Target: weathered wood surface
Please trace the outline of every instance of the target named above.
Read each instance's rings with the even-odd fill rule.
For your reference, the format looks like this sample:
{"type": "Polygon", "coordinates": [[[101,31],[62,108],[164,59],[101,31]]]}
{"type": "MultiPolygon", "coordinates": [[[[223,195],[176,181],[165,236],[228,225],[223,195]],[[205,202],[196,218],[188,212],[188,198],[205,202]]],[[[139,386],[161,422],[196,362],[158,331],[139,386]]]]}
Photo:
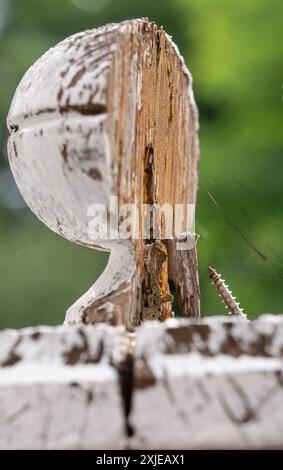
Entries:
{"type": "Polygon", "coordinates": [[[123,446],[125,420],[121,403],[120,380],[115,362],[123,348],[124,338],[117,332],[104,326],[93,329],[86,327],[80,330],[69,327],[51,328],[47,327],[33,328],[16,331],[8,330],[0,333],[0,449],[50,449],[119,448],[123,446]]]}
{"type": "Polygon", "coordinates": [[[200,322],[185,320],[170,320],[164,323],[150,322],[137,329],[135,335],[127,333],[122,329],[104,325],[73,327],[43,327],[20,330],[5,330],[0,333],[0,448],[8,449],[23,448],[122,448],[129,446],[136,448],[194,448],[233,448],[244,449],[283,448],[283,316],[267,315],[255,321],[247,322],[240,318],[224,317],[207,318],[200,322]]]}
{"type": "MultiPolygon", "coordinates": [[[[25,74],[16,91],[8,117],[10,135],[8,149],[11,168],[17,184],[27,204],[50,229],[72,241],[89,247],[111,251],[108,266],[102,277],[67,311],[66,323],[93,323],[104,321],[114,324],[138,325],[141,320],[144,293],[142,287],[145,272],[143,230],[141,219],[143,204],[155,204],[161,206],[165,204],[195,204],[197,188],[197,163],[199,155],[198,136],[198,116],[192,90],[192,78],[171,38],[154,24],[143,18],[116,24],[111,24],[71,36],[46,52],[25,74]],[[117,196],[117,205],[134,204],[139,214],[132,219],[139,224],[129,238],[116,240],[116,216],[110,228],[107,224],[111,213],[110,196],[117,196]],[[92,236],[89,223],[95,214],[89,209],[93,203],[102,204],[108,212],[101,216],[99,231],[95,240],[92,236]]],[[[186,306],[187,314],[195,317],[199,315],[199,300],[189,303],[179,289],[180,304],[186,306]]],[[[163,214],[156,209],[157,230],[156,239],[166,238],[163,214]]],[[[191,288],[195,289],[194,296],[198,297],[196,255],[193,249],[193,278],[191,288]]],[[[194,227],[181,224],[177,229],[177,235],[185,231],[192,231],[194,227]]],[[[163,283],[168,285],[168,273],[164,264],[163,283]]]]}
{"type": "Polygon", "coordinates": [[[138,448],[232,449],[283,448],[283,318],[269,316],[256,321],[247,323],[244,319],[209,319],[194,325],[184,322],[160,326],[146,325],[139,330],[136,341],[133,398],[130,417],[130,422],[135,430],[132,445],[138,448]]]}

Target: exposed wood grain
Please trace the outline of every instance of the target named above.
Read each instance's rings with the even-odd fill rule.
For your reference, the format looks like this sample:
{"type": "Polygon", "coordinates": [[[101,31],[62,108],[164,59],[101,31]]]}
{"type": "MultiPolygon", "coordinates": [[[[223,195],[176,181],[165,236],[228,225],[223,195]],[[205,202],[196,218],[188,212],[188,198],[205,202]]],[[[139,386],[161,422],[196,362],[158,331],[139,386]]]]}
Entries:
{"type": "MultiPolygon", "coordinates": [[[[105,274],[67,311],[66,322],[71,323],[106,321],[131,327],[141,322],[145,301],[142,287],[145,271],[143,229],[141,218],[143,204],[195,204],[197,188],[198,132],[198,117],[192,91],[192,79],[176,47],[169,36],[154,24],[144,19],[108,25],[71,36],[48,51],[29,69],[18,86],[8,115],[9,139],[9,159],[14,176],[24,199],[40,220],[57,233],[72,241],[89,247],[112,251],[105,274]],[[109,196],[117,196],[119,208],[124,204],[135,204],[138,210],[137,240],[132,235],[129,240],[117,240],[102,234],[94,241],[87,230],[90,220],[88,209],[93,203],[106,205],[107,211],[101,225],[106,228],[110,213],[109,196]]],[[[164,239],[166,234],[162,212],[157,211],[157,234],[154,239],[164,239]]],[[[165,263],[160,278],[160,291],[168,291],[168,274],[165,263]]],[[[196,306],[193,313],[188,307],[184,314],[197,316],[196,306]]],[[[179,226],[179,231],[192,231],[192,227],[179,226]]],[[[196,262],[192,259],[191,272],[196,269],[196,262]]],[[[145,243],[154,242],[150,233],[145,243]]],[[[181,299],[181,304],[187,304],[187,299],[181,299]]],[[[196,281],[189,288],[195,289],[196,281]]],[[[179,288],[179,298],[183,294],[179,288]]]]}
{"type": "Polygon", "coordinates": [[[170,240],[166,240],[166,244],[168,253],[168,257],[170,278],[174,284],[176,292],[176,298],[181,314],[185,317],[190,317],[196,319],[200,318],[200,295],[197,260],[197,255],[196,244],[198,237],[193,234],[189,234],[188,236],[183,237],[181,241],[177,238],[170,240]],[[183,244],[188,243],[189,248],[185,249],[178,249],[178,243],[183,244]]]}

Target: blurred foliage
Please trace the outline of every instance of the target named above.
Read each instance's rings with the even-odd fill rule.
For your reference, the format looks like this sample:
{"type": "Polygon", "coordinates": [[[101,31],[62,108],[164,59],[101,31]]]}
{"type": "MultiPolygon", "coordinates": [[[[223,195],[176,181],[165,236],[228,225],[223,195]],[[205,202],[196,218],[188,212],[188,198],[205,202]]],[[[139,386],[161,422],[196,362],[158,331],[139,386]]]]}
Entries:
{"type": "Polygon", "coordinates": [[[0,282],[0,326],[19,326],[43,323],[49,324],[62,322],[66,308],[89,286],[104,268],[108,256],[75,245],[53,234],[34,217],[22,202],[8,168],[6,152],[6,117],[10,102],[18,82],[25,71],[45,50],[72,33],[113,21],[146,16],[163,26],[178,45],[194,77],[194,90],[200,113],[201,134],[200,184],[198,198],[196,231],[201,235],[198,243],[202,298],[202,314],[223,313],[224,309],[208,281],[207,268],[209,264],[222,273],[248,313],[255,316],[263,312],[282,312],[283,262],[283,248],[281,231],[283,220],[282,202],[283,186],[282,86],[283,82],[282,51],[282,35],[283,5],[281,0],[237,0],[165,0],[161,1],[143,0],[0,0],[0,282]]]}

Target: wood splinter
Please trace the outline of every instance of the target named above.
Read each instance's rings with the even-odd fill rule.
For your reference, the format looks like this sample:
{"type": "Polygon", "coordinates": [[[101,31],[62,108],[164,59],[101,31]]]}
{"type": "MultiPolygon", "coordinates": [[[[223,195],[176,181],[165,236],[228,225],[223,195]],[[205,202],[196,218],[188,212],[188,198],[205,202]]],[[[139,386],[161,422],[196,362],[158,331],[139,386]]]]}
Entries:
{"type": "Polygon", "coordinates": [[[78,244],[110,252],[108,264],[104,272],[89,290],[67,310],[66,323],[94,323],[103,321],[133,327],[148,319],[163,320],[172,316],[172,295],[169,288],[169,279],[173,282],[180,309],[185,316],[199,318],[199,292],[195,242],[188,250],[178,250],[178,237],[185,232],[188,237],[194,226],[185,220],[176,228],[176,206],[196,204],[197,182],[197,162],[199,157],[198,134],[198,117],[192,91],[192,79],[176,46],[165,32],[147,19],[138,19],[116,24],[112,24],[73,35],[45,53],[25,74],[16,91],[8,117],[10,135],[8,149],[11,168],[18,186],[26,202],[40,220],[56,233],[78,244]],[[125,225],[127,204],[136,206],[135,231],[128,237],[117,237],[117,220],[125,225]],[[144,235],[144,205],[155,207],[155,235],[144,235]],[[168,236],[163,209],[164,205],[173,208],[172,220],[175,228],[173,236],[168,236]],[[106,209],[100,215],[98,232],[93,236],[94,218],[97,223],[97,208],[94,204],[106,209]],[[115,205],[119,211],[119,216],[115,217],[115,205]]]}

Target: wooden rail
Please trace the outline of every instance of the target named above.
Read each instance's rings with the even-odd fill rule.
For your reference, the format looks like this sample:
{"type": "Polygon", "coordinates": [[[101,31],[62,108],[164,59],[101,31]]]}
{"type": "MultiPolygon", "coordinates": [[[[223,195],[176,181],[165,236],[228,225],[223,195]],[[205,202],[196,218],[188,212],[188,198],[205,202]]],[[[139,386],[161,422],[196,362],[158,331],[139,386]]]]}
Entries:
{"type": "Polygon", "coordinates": [[[164,323],[149,322],[138,328],[135,334],[126,332],[123,328],[105,325],[83,326],[38,327],[19,330],[4,330],[0,334],[0,449],[58,449],[161,448],[183,448],[193,449],[214,448],[261,449],[283,447],[283,316],[267,315],[249,323],[238,318],[212,317],[199,322],[188,320],[170,320],[164,323]]]}

